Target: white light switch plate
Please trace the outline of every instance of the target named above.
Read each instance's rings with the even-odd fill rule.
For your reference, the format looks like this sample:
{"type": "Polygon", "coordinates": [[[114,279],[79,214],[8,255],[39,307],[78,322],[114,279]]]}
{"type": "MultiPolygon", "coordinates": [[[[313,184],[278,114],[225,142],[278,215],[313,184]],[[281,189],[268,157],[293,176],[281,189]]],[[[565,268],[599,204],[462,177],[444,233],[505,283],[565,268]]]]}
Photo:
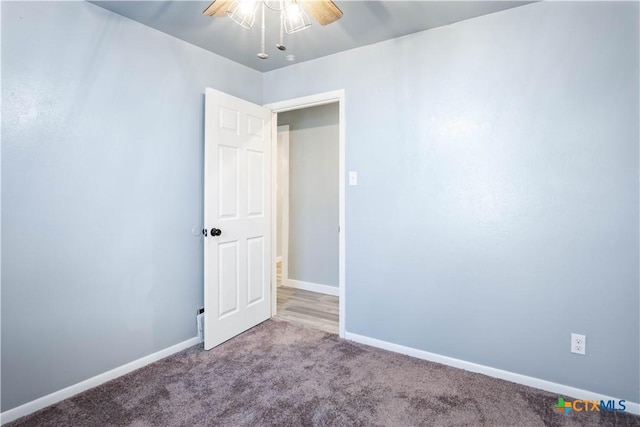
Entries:
{"type": "Polygon", "coordinates": [[[357,172],[355,171],[350,171],[349,174],[349,184],[350,186],[354,186],[357,185],[357,172]]]}

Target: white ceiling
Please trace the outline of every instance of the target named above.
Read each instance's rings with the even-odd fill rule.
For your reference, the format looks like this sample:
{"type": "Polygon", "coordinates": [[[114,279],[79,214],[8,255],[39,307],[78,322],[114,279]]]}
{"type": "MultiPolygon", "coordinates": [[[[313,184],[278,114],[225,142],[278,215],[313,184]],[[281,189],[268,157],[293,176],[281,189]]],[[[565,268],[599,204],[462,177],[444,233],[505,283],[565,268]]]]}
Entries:
{"type": "Polygon", "coordinates": [[[246,30],[227,18],[213,18],[201,14],[211,1],[90,1],[92,3],[262,72],[284,67],[293,64],[285,60],[286,54],[296,54],[296,63],[382,41],[527,4],[532,1],[484,1],[480,0],[462,1],[334,1],[344,13],[343,17],[335,23],[323,27],[312,18],[312,25],[309,29],[290,35],[285,34],[284,43],[287,51],[280,51],[274,46],[279,40],[279,13],[267,10],[266,23],[267,28],[266,41],[268,59],[262,60],[256,56],[260,48],[259,17],[251,30],[246,30]]]}

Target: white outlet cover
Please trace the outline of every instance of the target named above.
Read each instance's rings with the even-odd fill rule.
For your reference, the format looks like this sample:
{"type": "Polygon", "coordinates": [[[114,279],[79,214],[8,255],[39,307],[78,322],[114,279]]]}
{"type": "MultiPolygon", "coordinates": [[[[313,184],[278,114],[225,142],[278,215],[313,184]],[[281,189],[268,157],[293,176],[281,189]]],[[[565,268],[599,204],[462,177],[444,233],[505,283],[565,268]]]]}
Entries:
{"type": "Polygon", "coordinates": [[[586,355],[586,336],[584,335],[572,333],[571,336],[571,352],[576,354],[586,355]]]}

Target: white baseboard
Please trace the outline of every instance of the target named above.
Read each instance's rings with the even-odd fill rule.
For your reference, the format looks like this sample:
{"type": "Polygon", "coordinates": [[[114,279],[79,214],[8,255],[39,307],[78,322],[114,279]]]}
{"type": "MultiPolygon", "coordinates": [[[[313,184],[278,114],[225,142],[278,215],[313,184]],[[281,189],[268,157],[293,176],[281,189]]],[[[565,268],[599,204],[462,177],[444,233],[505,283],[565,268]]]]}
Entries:
{"type": "Polygon", "coordinates": [[[296,280],[291,279],[283,280],[283,286],[315,292],[335,296],[339,296],[339,287],[319,284],[296,280]]]}
{"type": "MultiPolygon", "coordinates": [[[[511,372],[437,354],[345,331],[345,338],[360,343],[429,361],[470,371],[559,394],[564,397],[574,397],[582,399],[599,400],[620,400],[617,398],[603,395],[598,393],[511,372]]],[[[68,387],[4,412],[0,413],[0,425],[7,423],[68,398],[176,353],[199,343],[198,337],[195,337],[131,362],[68,387]]],[[[298,281],[291,281],[302,285],[292,287],[319,292],[316,287],[330,288],[334,287],[298,281]],[[306,288],[310,284],[313,289],[306,288]]],[[[626,401],[626,411],[636,415],[640,415],[640,403],[626,401]]],[[[322,292],[333,295],[334,293],[322,292]]]]}
{"type": "Polygon", "coordinates": [[[103,373],[60,390],[47,395],[4,412],[0,413],[0,425],[7,423],[51,405],[116,378],[176,353],[199,343],[198,336],[172,346],[103,373]]]}
{"type": "MultiPolygon", "coordinates": [[[[458,359],[429,352],[349,332],[345,332],[345,338],[359,343],[437,363],[505,380],[559,394],[562,397],[569,397],[592,400],[616,400],[620,399],[598,393],[540,379],[458,359]]],[[[640,403],[625,401],[626,411],[636,415],[640,415],[640,403]]]]}

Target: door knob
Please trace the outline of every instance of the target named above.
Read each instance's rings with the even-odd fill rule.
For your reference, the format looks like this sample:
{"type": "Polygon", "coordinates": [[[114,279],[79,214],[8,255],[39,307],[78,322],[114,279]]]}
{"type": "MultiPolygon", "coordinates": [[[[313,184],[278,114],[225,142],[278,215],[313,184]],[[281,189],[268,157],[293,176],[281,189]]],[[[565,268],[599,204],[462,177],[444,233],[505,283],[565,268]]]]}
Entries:
{"type": "Polygon", "coordinates": [[[219,236],[223,233],[222,232],[221,230],[216,228],[212,228],[210,232],[210,235],[213,236],[219,236]]]}

